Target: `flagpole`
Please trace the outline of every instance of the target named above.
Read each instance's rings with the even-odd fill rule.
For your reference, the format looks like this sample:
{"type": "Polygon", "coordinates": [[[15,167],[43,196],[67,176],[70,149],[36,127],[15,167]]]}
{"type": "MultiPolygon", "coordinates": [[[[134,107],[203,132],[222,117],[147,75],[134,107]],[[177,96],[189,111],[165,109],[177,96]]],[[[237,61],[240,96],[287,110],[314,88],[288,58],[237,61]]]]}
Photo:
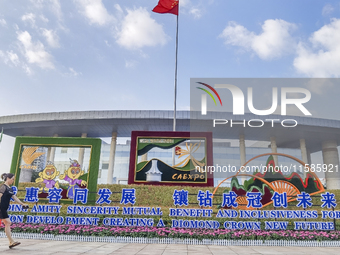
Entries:
{"type": "MultiPolygon", "coordinates": [[[[173,131],[176,131],[176,112],[177,94],[177,68],[178,50],[178,31],[179,9],[178,11],[177,19],[176,30],[176,47],[175,64],[175,73],[174,90],[174,110],[173,127],[173,131]]],[[[177,7],[179,8],[179,6],[177,7]]]]}
{"type": "MultiPolygon", "coordinates": [[[[178,29],[179,11],[178,9],[178,14],[176,20],[177,20],[176,25],[176,46],[175,63],[175,73],[174,90],[174,110],[173,127],[173,131],[176,131],[176,112],[177,94],[177,73],[178,47],[178,29]]],[[[175,147],[173,148],[172,157],[172,165],[175,165],[175,147]]],[[[179,6],[178,7],[179,9],[179,6]]]]}

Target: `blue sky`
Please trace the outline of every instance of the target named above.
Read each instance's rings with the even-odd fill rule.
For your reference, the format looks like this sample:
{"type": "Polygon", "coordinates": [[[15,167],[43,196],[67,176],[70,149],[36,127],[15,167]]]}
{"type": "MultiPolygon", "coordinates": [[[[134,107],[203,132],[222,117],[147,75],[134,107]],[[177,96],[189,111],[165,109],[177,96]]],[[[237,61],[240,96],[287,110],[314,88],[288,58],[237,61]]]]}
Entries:
{"type": "MultiPolygon", "coordinates": [[[[158,1],[144,0],[115,1],[107,0],[17,0],[0,2],[0,52],[1,98],[0,116],[27,113],[65,111],[137,109],[173,110],[173,101],[176,16],[171,14],[158,14],[151,11],[158,1]]],[[[205,77],[340,77],[340,1],[314,1],[300,0],[272,1],[180,0],[178,74],[178,110],[188,110],[190,105],[190,78],[205,77]]],[[[315,93],[320,93],[324,88],[310,86],[310,90],[315,93]]],[[[2,148],[7,148],[6,144],[14,143],[5,136],[2,148]]]]}

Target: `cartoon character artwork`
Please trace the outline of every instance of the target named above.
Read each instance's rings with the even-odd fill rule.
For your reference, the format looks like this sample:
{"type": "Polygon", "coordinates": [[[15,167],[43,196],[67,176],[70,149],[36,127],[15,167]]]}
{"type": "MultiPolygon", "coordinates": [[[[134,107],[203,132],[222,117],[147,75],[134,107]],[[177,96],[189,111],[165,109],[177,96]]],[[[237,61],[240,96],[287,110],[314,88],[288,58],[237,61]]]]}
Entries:
{"type": "Polygon", "coordinates": [[[49,189],[55,188],[53,187],[59,188],[59,182],[54,180],[60,173],[56,168],[53,163],[54,162],[48,161],[46,166],[43,171],[39,173],[39,178],[38,178],[34,181],[37,183],[44,183],[46,187],[42,187],[39,189],[39,193],[43,193],[41,192],[47,193],[49,189]]]}
{"type": "Polygon", "coordinates": [[[64,180],[68,182],[69,184],[67,192],[67,197],[73,200],[75,192],[75,188],[79,188],[78,184],[79,185],[87,185],[87,182],[83,180],[82,180],[78,178],[84,174],[84,171],[81,170],[81,167],[77,160],[74,160],[70,159],[70,161],[71,163],[69,168],[62,174],[59,177],[60,180],[64,180]]]}

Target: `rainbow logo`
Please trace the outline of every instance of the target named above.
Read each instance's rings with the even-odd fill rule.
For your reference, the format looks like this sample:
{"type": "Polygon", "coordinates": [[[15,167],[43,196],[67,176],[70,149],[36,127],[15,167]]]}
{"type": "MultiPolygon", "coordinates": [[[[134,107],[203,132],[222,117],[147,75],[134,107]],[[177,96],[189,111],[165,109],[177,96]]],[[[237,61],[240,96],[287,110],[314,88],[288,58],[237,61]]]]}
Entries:
{"type": "MultiPolygon", "coordinates": [[[[196,82],[198,83],[205,86],[211,90],[217,97],[218,98],[221,105],[222,107],[222,102],[220,97],[216,90],[211,86],[207,84],[200,82],[196,82]]],[[[206,92],[213,100],[215,104],[216,106],[217,104],[217,103],[212,93],[206,89],[199,87],[197,87],[197,88],[206,92]]]]}

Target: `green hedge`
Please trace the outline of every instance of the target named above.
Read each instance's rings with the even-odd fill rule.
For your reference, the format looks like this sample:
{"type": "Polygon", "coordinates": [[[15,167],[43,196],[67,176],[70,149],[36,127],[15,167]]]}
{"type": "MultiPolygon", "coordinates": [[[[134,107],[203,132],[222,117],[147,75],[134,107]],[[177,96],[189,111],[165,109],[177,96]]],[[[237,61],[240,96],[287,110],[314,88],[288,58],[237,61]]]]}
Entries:
{"type": "MultiPolygon", "coordinates": [[[[135,207],[161,207],[163,214],[162,218],[168,227],[170,226],[171,220],[169,213],[169,208],[174,208],[173,201],[173,193],[175,189],[179,190],[183,189],[189,191],[189,206],[183,206],[180,208],[199,208],[197,198],[197,194],[199,190],[208,190],[213,193],[214,187],[202,187],[180,186],[166,186],[144,185],[115,185],[117,184],[107,185],[102,184],[97,186],[97,190],[104,188],[110,189],[113,193],[109,199],[113,202],[109,205],[105,204],[102,206],[117,206],[124,207],[120,204],[121,196],[121,192],[123,188],[136,188],[136,200],[135,207]]],[[[227,188],[219,188],[213,201],[214,205],[213,210],[216,214],[218,210],[217,206],[221,204],[222,199],[221,195],[227,188]]],[[[25,192],[25,187],[38,187],[38,184],[34,183],[21,183],[19,186],[19,190],[18,197],[23,199],[25,192]]],[[[314,205],[320,205],[307,209],[310,210],[316,210],[320,213],[322,210],[320,206],[322,204],[321,199],[318,194],[317,197],[312,197],[312,201],[314,205]]],[[[287,210],[302,210],[304,209],[296,207],[297,201],[293,202],[290,202],[287,210]]],[[[338,201],[340,201],[340,190],[329,190],[330,193],[334,193],[338,201]]],[[[64,205],[61,211],[61,216],[66,216],[67,205],[64,205]]],[[[209,219],[218,220],[221,223],[228,219],[220,219],[213,217],[209,219]]],[[[292,228],[294,220],[284,220],[289,222],[289,228],[292,228]]],[[[273,206],[270,205],[264,208],[264,210],[274,210],[273,206]]],[[[100,215],[99,218],[110,217],[118,217],[116,216],[100,215]]],[[[319,218],[310,221],[323,221],[323,219],[319,218]]],[[[335,224],[340,227],[340,219],[335,224]]],[[[339,204],[334,210],[339,210],[340,206],[339,204]]],[[[27,213],[11,213],[14,214],[29,214],[27,213]]],[[[122,216],[120,211],[120,217],[127,217],[126,215],[122,216]]],[[[156,216],[151,218],[160,219],[156,216]]],[[[178,217],[182,219],[187,219],[189,218],[178,217]]],[[[242,219],[242,221],[246,221],[248,219],[242,219]]],[[[94,215],[85,215],[90,217],[94,215]]],[[[39,204],[44,202],[41,200],[39,204]]],[[[138,218],[142,216],[134,216],[138,218]]],[[[79,217],[82,215],[75,215],[79,217]]],[[[96,198],[98,200],[98,194],[96,198]]]]}

